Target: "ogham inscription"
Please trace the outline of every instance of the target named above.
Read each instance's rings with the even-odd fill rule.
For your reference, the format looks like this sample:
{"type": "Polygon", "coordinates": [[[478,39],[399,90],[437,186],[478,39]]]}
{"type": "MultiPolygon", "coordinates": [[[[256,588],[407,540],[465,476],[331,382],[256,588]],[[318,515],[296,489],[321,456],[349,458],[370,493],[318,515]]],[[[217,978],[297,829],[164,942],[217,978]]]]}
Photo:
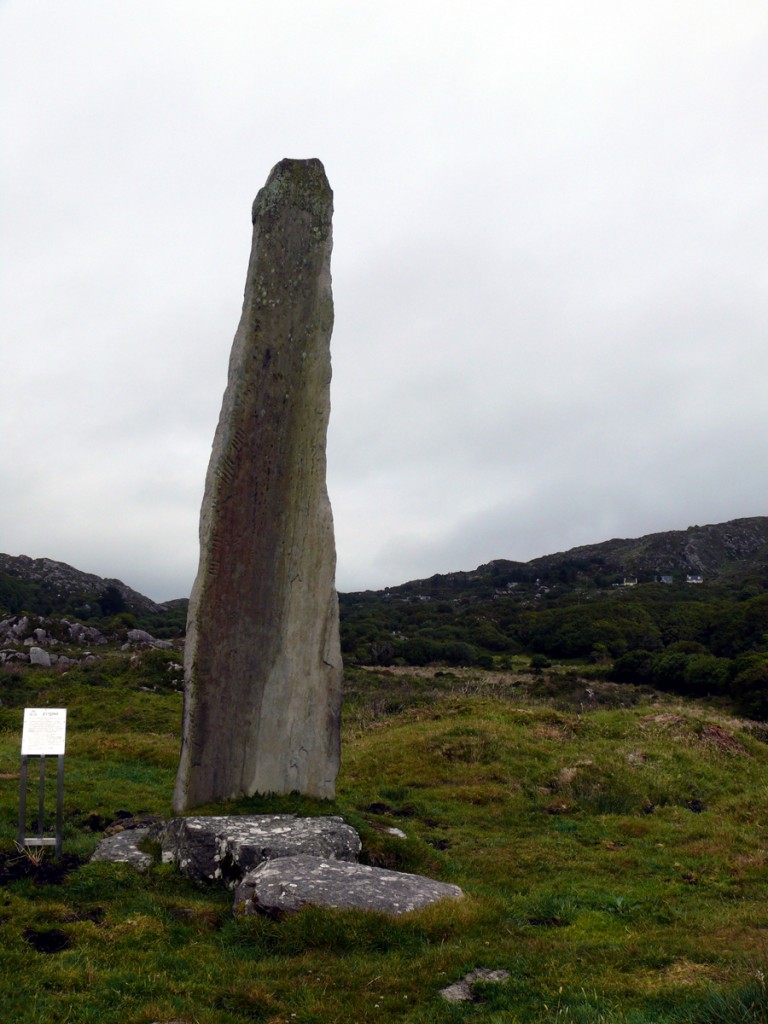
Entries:
{"type": "Polygon", "coordinates": [[[326,486],[326,439],[330,405],[330,341],[333,319],[330,271],[332,192],[319,160],[282,160],[273,170],[252,206],[253,238],[241,318],[231,351],[227,385],[208,470],[200,521],[200,561],[188,611],[182,748],[174,798],[178,812],[211,801],[264,792],[298,792],[332,798],[338,769],[342,668],[340,652],[333,521],[326,486]]]}

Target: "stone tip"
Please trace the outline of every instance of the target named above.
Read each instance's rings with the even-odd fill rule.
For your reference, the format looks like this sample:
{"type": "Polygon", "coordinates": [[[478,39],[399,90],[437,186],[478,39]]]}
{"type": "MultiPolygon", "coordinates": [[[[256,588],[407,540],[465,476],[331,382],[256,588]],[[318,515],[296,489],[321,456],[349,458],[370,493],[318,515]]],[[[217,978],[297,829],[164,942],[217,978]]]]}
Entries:
{"type": "Polygon", "coordinates": [[[299,159],[293,158],[283,158],[272,169],[264,186],[258,193],[252,207],[252,221],[254,225],[260,217],[274,212],[279,207],[294,206],[305,210],[331,223],[333,194],[322,163],[318,158],[299,159]]]}
{"type": "Polygon", "coordinates": [[[319,158],[291,158],[285,157],[276,164],[271,170],[267,180],[267,184],[275,175],[287,172],[292,173],[300,171],[304,168],[325,175],[324,167],[319,158]]]}

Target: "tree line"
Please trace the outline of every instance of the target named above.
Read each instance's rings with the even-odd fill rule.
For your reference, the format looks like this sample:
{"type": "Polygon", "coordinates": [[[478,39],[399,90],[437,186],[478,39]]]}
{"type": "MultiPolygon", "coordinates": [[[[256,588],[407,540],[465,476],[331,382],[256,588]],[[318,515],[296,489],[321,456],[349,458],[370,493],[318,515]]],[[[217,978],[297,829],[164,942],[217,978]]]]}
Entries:
{"type": "Polygon", "coordinates": [[[502,669],[509,665],[511,656],[522,654],[561,661],[580,661],[615,681],[645,684],[686,695],[731,695],[746,714],[768,718],[768,595],[749,585],[732,590],[725,586],[693,587],[651,584],[633,589],[572,590],[540,588],[482,598],[466,596],[449,601],[401,598],[377,594],[341,595],[342,650],[346,660],[359,663],[421,665],[438,662],[502,669]]]}

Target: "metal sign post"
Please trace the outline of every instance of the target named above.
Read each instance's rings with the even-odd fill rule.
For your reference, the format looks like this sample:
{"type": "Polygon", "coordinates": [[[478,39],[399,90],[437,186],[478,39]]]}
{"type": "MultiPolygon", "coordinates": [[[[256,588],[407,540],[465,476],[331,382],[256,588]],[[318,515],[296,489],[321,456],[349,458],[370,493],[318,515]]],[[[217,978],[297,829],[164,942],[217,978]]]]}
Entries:
{"type": "Polygon", "coordinates": [[[18,842],[21,847],[42,846],[54,846],[57,860],[61,855],[62,837],[64,761],[66,726],[66,709],[36,708],[25,708],[21,748],[20,796],[18,842]],[[47,756],[56,756],[58,760],[56,816],[56,827],[55,836],[45,836],[45,764],[47,756]],[[33,836],[26,836],[26,809],[28,784],[27,773],[28,760],[30,756],[39,756],[39,775],[37,833],[33,836]]]}

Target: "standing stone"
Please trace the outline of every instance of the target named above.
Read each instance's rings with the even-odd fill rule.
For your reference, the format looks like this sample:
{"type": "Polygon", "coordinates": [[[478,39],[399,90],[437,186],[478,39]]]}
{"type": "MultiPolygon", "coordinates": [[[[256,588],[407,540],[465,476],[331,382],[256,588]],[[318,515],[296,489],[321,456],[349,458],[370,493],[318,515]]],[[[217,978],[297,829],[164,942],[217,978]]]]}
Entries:
{"type": "Polygon", "coordinates": [[[208,802],[261,792],[286,793],[295,791],[322,798],[333,798],[340,757],[341,664],[332,513],[326,487],[326,438],[330,407],[330,342],[333,320],[330,268],[332,193],[320,160],[284,160],[275,166],[252,206],[253,239],[241,319],[232,348],[227,385],[208,470],[200,522],[200,562],[188,609],[182,749],[174,797],[177,812],[208,802]]]}

